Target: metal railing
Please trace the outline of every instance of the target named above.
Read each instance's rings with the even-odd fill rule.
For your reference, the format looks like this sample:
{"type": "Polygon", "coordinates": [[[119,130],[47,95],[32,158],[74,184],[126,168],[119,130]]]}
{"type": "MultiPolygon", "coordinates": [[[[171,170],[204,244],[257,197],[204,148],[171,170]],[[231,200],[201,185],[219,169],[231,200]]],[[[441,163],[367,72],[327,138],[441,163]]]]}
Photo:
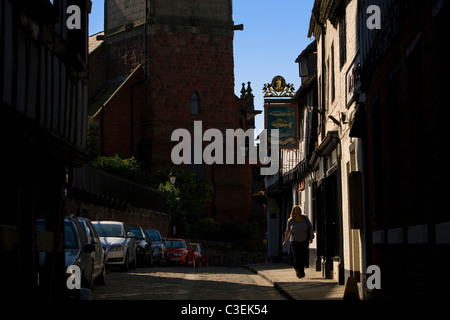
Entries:
{"type": "Polygon", "coordinates": [[[71,195],[89,201],[108,206],[112,206],[124,209],[128,205],[135,207],[152,210],[160,212],[166,212],[166,196],[164,193],[122,178],[105,172],[88,165],[85,165],[79,168],[74,168],[73,173],[72,187],[70,191],[71,195]]]}

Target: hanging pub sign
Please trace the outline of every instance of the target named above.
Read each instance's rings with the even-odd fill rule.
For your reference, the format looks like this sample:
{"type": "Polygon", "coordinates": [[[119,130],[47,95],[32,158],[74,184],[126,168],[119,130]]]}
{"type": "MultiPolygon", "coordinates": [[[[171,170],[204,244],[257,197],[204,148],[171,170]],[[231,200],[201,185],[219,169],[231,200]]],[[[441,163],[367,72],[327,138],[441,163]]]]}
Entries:
{"type": "Polygon", "coordinates": [[[291,84],[287,84],[284,78],[280,76],[275,76],[270,84],[265,84],[263,90],[265,98],[265,103],[264,107],[265,115],[265,127],[268,133],[268,148],[271,149],[271,133],[273,129],[279,129],[279,149],[297,149],[299,137],[298,136],[298,109],[296,104],[291,103],[295,92],[294,86],[291,84]],[[289,98],[284,101],[283,98],[289,98]]]}
{"type": "Polygon", "coordinates": [[[279,129],[279,149],[298,149],[298,127],[297,106],[294,104],[265,104],[265,127],[268,133],[268,147],[271,148],[271,135],[272,129],[279,129]]]}

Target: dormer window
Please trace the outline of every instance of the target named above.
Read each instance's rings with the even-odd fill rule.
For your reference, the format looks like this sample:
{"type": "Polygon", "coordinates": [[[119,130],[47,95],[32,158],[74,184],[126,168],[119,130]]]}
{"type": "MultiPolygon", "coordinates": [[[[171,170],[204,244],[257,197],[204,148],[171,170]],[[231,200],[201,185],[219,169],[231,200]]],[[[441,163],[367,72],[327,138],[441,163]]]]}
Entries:
{"type": "Polygon", "coordinates": [[[199,99],[197,93],[194,92],[191,97],[191,114],[199,114],[199,99]]]}

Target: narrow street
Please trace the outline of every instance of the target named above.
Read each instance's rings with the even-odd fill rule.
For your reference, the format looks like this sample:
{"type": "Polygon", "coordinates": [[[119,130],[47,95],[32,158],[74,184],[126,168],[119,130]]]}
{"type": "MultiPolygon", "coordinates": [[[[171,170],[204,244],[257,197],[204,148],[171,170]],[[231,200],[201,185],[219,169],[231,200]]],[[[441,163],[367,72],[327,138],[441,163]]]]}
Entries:
{"type": "MultiPolygon", "coordinates": [[[[291,308],[300,319],[309,310],[314,317],[341,316],[337,309],[313,306],[309,301],[341,300],[408,301],[450,301],[450,218],[447,200],[450,190],[447,169],[448,72],[450,60],[444,46],[449,36],[450,0],[305,0],[301,1],[175,0],[0,0],[0,132],[3,160],[0,226],[0,272],[6,300],[37,303],[37,311],[92,319],[91,310],[73,307],[73,299],[105,301],[90,304],[105,318],[105,309],[114,316],[140,316],[179,319],[180,315],[215,315],[233,316],[254,314],[280,318],[291,308]],[[118,308],[124,304],[140,304],[139,308],[118,308]],[[59,310],[66,301],[70,303],[63,314],[59,310]],[[48,309],[44,302],[56,302],[48,309]]],[[[417,309],[422,303],[393,308],[367,308],[357,313],[351,305],[349,314],[363,316],[379,311],[417,309]]]]}
{"type": "Polygon", "coordinates": [[[107,276],[105,285],[96,285],[93,289],[93,300],[99,300],[285,300],[286,298],[277,291],[270,282],[244,268],[211,267],[193,268],[171,266],[167,267],[140,268],[126,272],[111,270],[107,276]]]}

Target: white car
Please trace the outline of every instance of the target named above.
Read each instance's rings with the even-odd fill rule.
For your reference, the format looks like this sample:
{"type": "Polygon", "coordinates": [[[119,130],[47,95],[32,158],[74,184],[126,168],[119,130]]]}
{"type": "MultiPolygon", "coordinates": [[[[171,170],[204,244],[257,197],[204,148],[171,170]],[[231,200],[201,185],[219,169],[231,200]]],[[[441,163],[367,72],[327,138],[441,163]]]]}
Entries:
{"type": "Polygon", "coordinates": [[[126,271],[130,268],[135,269],[137,264],[136,245],[133,232],[132,234],[125,223],[116,221],[92,221],[93,224],[100,238],[101,242],[106,254],[106,264],[108,267],[113,266],[119,266],[122,270],[126,271]]]}
{"type": "Polygon", "coordinates": [[[86,218],[82,217],[78,217],[78,220],[85,229],[88,243],[95,245],[95,250],[92,254],[94,259],[94,263],[93,278],[95,283],[101,284],[105,284],[106,269],[105,260],[105,251],[103,247],[99,236],[95,228],[90,220],[86,218]]]}

